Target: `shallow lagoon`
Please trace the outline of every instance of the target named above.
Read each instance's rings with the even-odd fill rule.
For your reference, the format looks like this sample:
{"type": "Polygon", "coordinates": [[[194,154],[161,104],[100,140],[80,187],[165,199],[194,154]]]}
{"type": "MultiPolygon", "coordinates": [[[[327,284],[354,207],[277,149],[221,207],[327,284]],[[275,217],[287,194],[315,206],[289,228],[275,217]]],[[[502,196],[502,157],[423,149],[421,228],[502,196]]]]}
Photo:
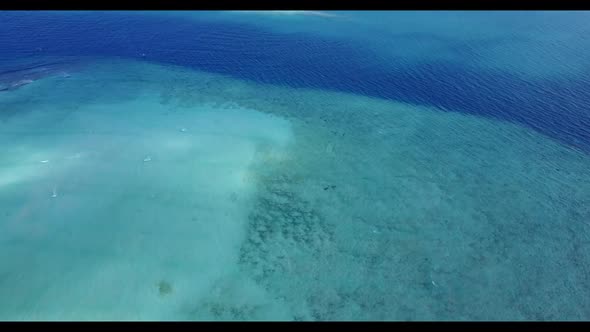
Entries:
{"type": "Polygon", "coordinates": [[[144,60],[88,56],[72,58],[84,66],[75,66],[0,95],[0,215],[0,319],[7,320],[505,320],[587,320],[589,310],[590,160],[586,152],[524,125],[431,106],[325,89],[280,86],[144,60]]]}

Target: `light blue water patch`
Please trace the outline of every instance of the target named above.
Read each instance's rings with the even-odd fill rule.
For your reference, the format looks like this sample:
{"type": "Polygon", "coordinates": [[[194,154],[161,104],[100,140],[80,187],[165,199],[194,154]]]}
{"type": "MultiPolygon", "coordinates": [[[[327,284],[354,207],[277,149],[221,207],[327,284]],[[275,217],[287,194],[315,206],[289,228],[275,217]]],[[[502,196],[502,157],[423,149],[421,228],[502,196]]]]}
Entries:
{"type": "Polygon", "coordinates": [[[363,48],[369,48],[385,61],[423,62],[430,61],[449,61],[460,64],[503,71],[523,76],[529,79],[553,78],[568,75],[576,76],[590,68],[590,61],[585,54],[590,45],[584,36],[590,32],[588,12],[559,12],[543,11],[517,12],[410,11],[227,11],[229,12],[185,13],[172,12],[168,14],[198,20],[241,22],[288,34],[302,33],[361,43],[363,48]]]}
{"type": "Polygon", "coordinates": [[[179,319],[177,312],[186,303],[208,295],[214,284],[232,276],[246,225],[247,207],[256,186],[249,180],[249,169],[259,145],[279,150],[287,146],[292,138],[288,122],[272,116],[241,108],[223,108],[201,105],[184,112],[162,104],[157,92],[121,73],[132,73],[124,65],[107,64],[89,72],[77,73],[73,79],[60,85],[50,79],[40,81],[3,97],[26,100],[34,94],[38,98],[4,120],[1,133],[2,156],[0,172],[2,218],[0,242],[2,249],[2,298],[0,309],[2,319],[77,319],[179,319]],[[64,104],[77,100],[78,108],[62,110],[64,104]],[[103,84],[102,92],[90,99],[85,98],[103,84]],[[59,94],[67,90],[75,100],[59,94]],[[120,94],[133,90],[134,94],[120,94]]]}
{"type": "Polygon", "coordinates": [[[590,307],[588,285],[590,161],[588,155],[556,142],[527,127],[434,108],[322,90],[286,88],[249,82],[183,68],[110,58],[96,60],[68,77],[50,76],[0,96],[0,215],[0,319],[9,320],[532,320],[585,320],[590,307]]]}

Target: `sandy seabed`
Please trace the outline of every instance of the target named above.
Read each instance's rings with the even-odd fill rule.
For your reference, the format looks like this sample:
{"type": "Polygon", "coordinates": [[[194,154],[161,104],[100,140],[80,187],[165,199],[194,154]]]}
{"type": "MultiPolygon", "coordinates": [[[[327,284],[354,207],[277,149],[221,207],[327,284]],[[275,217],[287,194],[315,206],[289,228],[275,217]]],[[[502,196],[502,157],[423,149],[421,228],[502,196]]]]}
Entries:
{"type": "Polygon", "coordinates": [[[266,86],[181,68],[115,59],[97,59],[94,65],[65,77],[48,77],[0,96],[0,320],[361,320],[586,320],[590,311],[590,226],[590,159],[586,154],[562,145],[531,130],[511,124],[431,108],[332,92],[266,86]]]}

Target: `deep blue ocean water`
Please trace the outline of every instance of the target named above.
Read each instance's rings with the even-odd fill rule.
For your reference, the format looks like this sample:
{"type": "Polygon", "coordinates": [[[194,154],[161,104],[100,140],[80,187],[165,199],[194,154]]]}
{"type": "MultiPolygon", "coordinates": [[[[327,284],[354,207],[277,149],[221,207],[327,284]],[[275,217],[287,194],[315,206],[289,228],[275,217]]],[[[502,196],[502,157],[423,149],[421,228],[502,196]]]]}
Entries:
{"type": "MultiPolygon", "coordinates": [[[[209,13],[200,13],[196,18],[168,15],[138,15],[134,13],[83,13],[3,12],[0,21],[0,56],[9,58],[36,55],[61,55],[118,56],[178,65],[254,81],[293,87],[320,88],[432,106],[452,111],[474,114],[522,124],[571,146],[590,152],[590,71],[588,66],[578,69],[574,75],[566,74],[547,77],[524,77],[510,71],[469,66],[457,61],[433,58],[424,60],[397,56],[386,57],[375,51],[384,38],[371,30],[360,40],[346,41],[345,36],[332,37],[305,32],[276,32],[267,25],[257,25],[258,18],[236,21],[203,19],[209,13]]],[[[487,29],[502,28],[518,22],[528,22],[532,33],[538,26],[538,33],[555,39],[531,50],[527,57],[534,58],[543,57],[542,52],[564,54],[559,61],[567,67],[568,56],[579,62],[580,58],[588,63],[586,43],[589,24],[581,21],[586,13],[564,13],[555,17],[538,17],[531,13],[508,13],[489,13],[500,19],[479,23],[487,29]],[[552,29],[572,33],[566,43],[579,43],[580,47],[559,43],[561,36],[548,33],[552,29]]],[[[512,35],[465,40],[459,30],[456,40],[448,33],[415,31],[434,17],[403,22],[405,32],[398,33],[395,20],[400,13],[391,14],[391,21],[382,13],[378,32],[388,31],[389,42],[400,48],[413,47],[421,43],[438,43],[462,57],[478,57],[484,48],[506,43],[510,53],[511,43],[530,40],[530,33],[521,35],[516,30],[512,35]]],[[[553,64],[540,61],[535,70],[541,72],[553,64]]],[[[441,25],[450,19],[441,14],[441,25]]],[[[468,15],[486,16],[484,13],[462,13],[468,15]]],[[[513,65],[517,69],[520,65],[517,57],[513,65]]],[[[354,26],[354,22],[338,22],[354,26]]],[[[494,62],[494,57],[483,60],[494,62]]],[[[329,27],[329,21],[322,23],[329,27]]]]}

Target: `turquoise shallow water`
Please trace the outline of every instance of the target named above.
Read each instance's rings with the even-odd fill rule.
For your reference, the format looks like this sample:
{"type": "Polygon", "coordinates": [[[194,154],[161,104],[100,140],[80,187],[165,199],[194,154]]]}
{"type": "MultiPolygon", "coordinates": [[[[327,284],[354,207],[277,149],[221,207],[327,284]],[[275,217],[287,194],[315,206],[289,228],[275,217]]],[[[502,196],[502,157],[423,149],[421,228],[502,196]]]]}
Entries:
{"type": "MultiPolygon", "coordinates": [[[[590,307],[590,227],[590,155],[560,135],[547,135],[548,127],[439,106],[314,86],[292,86],[155,61],[147,56],[136,59],[114,56],[56,55],[14,56],[1,64],[0,81],[8,87],[19,79],[31,81],[0,93],[0,320],[587,320],[590,307]]],[[[579,120],[577,136],[583,138],[583,121],[579,120]]],[[[539,77],[523,69],[522,75],[539,77]]]]}
{"type": "Polygon", "coordinates": [[[3,216],[1,240],[3,261],[1,319],[49,319],[264,320],[583,319],[588,305],[587,282],[588,198],[590,179],[588,156],[519,126],[412,105],[336,93],[264,86],[179,68],[137,62],[97,59],[93,65],[65,77],[50,77],[0,97],[1,104],[15,111],[2,122],[1,201],[3,216]]]}

